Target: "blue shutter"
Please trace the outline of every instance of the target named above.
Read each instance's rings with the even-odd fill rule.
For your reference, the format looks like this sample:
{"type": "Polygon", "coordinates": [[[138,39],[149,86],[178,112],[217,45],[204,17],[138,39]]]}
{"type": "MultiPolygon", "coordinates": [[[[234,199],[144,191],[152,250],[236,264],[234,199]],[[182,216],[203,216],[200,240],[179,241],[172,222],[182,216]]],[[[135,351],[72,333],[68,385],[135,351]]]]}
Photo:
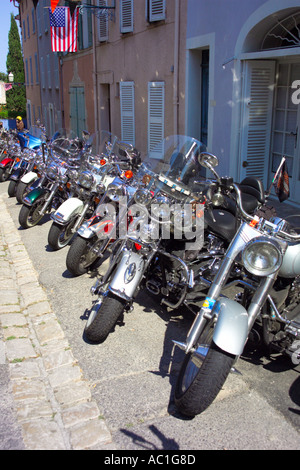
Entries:
{"type": "Polygon", "coordinates": [[[149,2],[149,22],[159,21],[165,19],[165,9],[166,11],[165,4],[165,0],[148,0],[149,2]]]}
{"type": "Polygon", "coordinates": [[[154,148],[160,151],[158,145],[164,138],[164,125],[165,103],[165,86],[164,82],[149,82],[148,85],[148,153],[152,155],[154,148]]]}
{"type": "Polygon", "coordinates": [[[121,33],[125,33],[132,32],[133,30],[133,0],[120,0],[120,29],[121,33]]]}
{"type": "MultiPolygon", "coordinates": [[[[104,42],[108,40],[108,17],[103,15],[101,15],[98,20],[98,36],[99,42],[104,42]]],[[[107,5],[107,0],[98,0],[98,6],[101,7],[106,7],[107,5]]]]}
{"type": "Polygon", "coordinates": [[[131,82],[120,82],[120,94],[121,116],[121,130],[122,140],[135,145],[135,111],[134,88],[134,82],[130,81],[131,82]]]}

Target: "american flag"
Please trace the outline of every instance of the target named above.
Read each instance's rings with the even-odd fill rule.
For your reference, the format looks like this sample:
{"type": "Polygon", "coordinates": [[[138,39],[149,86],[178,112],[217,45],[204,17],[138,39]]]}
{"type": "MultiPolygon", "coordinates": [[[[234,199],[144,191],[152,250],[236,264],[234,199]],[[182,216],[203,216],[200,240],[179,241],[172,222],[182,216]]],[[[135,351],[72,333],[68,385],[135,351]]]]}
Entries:
{"type": "Polygon", "coordinates": [[[79,11],[76,6],[75,10],[72,16],[69,7],[56,7],[53,13],[49,7],[50,24],[51,30],[51,34],[52,52],[77,52],[77,41],[78,21],[79,11]]]}

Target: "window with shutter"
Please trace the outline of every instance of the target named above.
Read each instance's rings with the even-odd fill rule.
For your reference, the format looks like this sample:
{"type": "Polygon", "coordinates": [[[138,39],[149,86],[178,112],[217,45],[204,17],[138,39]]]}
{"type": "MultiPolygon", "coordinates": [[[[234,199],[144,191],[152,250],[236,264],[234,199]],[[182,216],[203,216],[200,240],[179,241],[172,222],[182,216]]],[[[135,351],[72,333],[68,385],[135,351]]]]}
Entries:
{"type": "Polygon", "coordinates": [[[120,94],[121,116],[121,126],[122,140],[135,145],[135,115],[134,108],[135,110],[134,89],[134,82],[120,82],[120,94]]]}
{"type": "Polygon", "coordinates": [[[148,21],[151,22],[163,20],[165,19],[165,9],[166,11],[165,4],[165,0],[147,0],[148,2],[148,21]]]}
{"type": "Polygon", "coordinates": [[[133,0],[120,0],[120,29],[121,33],[125,33],[132,32],[133,30],[133,0]]]}
{"type": "Polygon", "coordinates": [[[158,145],[164,138],[164,130],[165,96],[165,86],[164,82],[149,82],[148,85],[148,153],[154,156],[153,153],[155,147],[157,151],[160,151],[158,145]]]}
{"type": "MultiPolygon", "coordinates": [[[[101,15],[98,20],[98,34],[99,42],[104,42],[108,40],[108,19],[107,15],[101,15]]],[[[107,0],[98,0],[98,6],[101,7],[106,7],[107,5],[107,0]]]]}

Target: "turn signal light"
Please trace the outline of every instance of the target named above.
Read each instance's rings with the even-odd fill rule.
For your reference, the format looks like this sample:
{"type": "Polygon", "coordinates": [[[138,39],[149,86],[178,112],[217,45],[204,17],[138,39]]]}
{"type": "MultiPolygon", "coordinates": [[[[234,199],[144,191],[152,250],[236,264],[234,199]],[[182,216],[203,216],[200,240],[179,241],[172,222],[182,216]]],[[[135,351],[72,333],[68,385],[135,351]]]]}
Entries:
{"type": "Polygon", "coordinates": [[[126,170],[124,174],[127,179],[128,179],[132,178],[133,174],[134,173],[130,170],[126,170]]]}

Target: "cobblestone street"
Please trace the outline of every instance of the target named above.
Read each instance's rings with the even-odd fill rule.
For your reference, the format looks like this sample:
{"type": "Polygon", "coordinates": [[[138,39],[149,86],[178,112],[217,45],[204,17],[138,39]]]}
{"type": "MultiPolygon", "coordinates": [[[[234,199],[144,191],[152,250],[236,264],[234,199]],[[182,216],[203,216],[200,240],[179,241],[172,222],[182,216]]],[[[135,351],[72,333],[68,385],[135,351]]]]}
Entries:
{"type": "Polygon", "coordinates": [[[111,442],[111,436],[104,419],[102,419],[96,402],[92,400],[89,384],[84,379],[80,368],[71,351],[70,346],[56,317],[52,311],[45,292],[38,282],[36,274],[28,255],[2,200],[0,199],[0,321],[2,328],[3,340],[0,336],[0,365],[8,361],[12,387],[12,394],[15,401],[17,419],[23,435],[26,448],[35,450],[42,449],[58,450],[95,448],[100,449],[111,442]]]}

